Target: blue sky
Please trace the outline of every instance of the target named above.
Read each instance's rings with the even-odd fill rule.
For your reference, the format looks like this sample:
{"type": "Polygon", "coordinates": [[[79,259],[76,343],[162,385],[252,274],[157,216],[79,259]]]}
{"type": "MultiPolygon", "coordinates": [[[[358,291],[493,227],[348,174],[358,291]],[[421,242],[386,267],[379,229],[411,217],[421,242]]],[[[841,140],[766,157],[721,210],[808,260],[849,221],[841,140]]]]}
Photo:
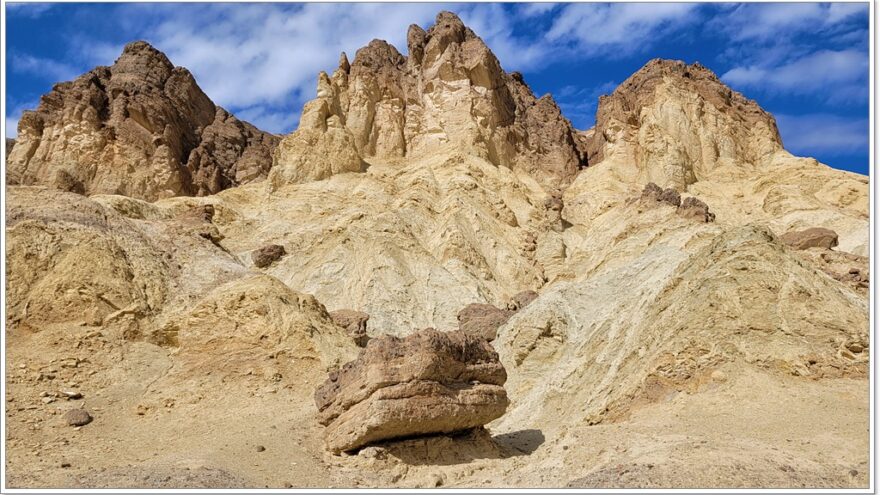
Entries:
{"type": "Polygon", "coordinates": [[[491,46],[507,71],[520,70],[536,94],[552,93],[577,128],[586,129],[593,125],[598,95],[607,94],[650,59],[658,57],[702,62],[732,87],[753,99],[776,116],[786,148],[797,155],[812,156],[835,167],[867,174],[869,162],[869,16],[868,3],[784,3],[714,4],[683,3],[477,4],[365,4],[81,4],[7,3],[7,84],[6,133],[11,136],[21,111],[36,107],[39,99],[55,82],[71,79],[97,65],[111,65],[127,41],[145,39],[167,54],[174,64],[188,67],[212,100],[265,130],[285,134],[296,127],[302,103],[314,97],[318,70],[334,70],[341,50],[353,57],[356,50],[374,38],[386,39],[406,54],[405,33],[410,23],[428,27],[439,10],[453,10],[491,46]]]}

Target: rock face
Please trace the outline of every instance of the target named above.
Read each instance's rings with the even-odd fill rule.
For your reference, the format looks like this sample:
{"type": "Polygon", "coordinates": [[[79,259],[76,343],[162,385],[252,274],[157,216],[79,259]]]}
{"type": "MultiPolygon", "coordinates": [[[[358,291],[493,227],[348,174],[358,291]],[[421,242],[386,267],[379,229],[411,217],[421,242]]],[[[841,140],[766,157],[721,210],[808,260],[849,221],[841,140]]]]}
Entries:
{"type": "Polygon", "coordinates": [[[432,433],[448,433],[481,426],[501,416],[509,403],[503,386],[507,377],[495,351],[484,340],[459,332],[440,332],[427,328],[404,338],[385,336],[371,340],[355,361],[346,364],[340,371],[331,373],[329,378],[315,393],[319,422],[327,427],[324,435],[327,448],[335,453],[357,449],[371,443],[389,439],[432,433]]]}
{"type": "Polygon", "coordinates": [[[549,94],[537,99],[518,73],[505,73],[497,59],[480,38],[453,13],[441,12],[428,32],[413,24],[408,31],[408,56],[404,56],[388,43],[377,39],[359,50],[351,65],[343,53],[339,67],[331,77],[323,73],[319,76],[317,98],[304,106],[299,129],[283,141],[276,154],[273,185],[322,179],[339,172],[356,172],[362,169],[361,159],[371,162],[415,158],[451,150],[473,154],[498,165],[526,172],[548,187],[566,184],[586,162],[573,129],[549,94]],[[302,152],[314,151],[305,159],[302,152]]]}
{"type": "Polygon", "coordinates": [[[487,341],[493,341],[496,337],[498,328],[505,323],[512,315],[516,311],[501,309],[489,304],[480,304],[474,303],[468,305],[459,312],[457,316],[459,324],[459,330],[467,334],[479,337],[487,341]]]}
{"type": "Polygon", "coordinates": [[[237,119],[215,104],[201,91],[190,72],[171,63],[166,56],[145,42],[129,43],[112,66],[96,68],[73,81],[56,84],[51,92],[43,96],[37,109],[23,114],[19,122],[17,144],[7,158],[9,184],[44,185],[82,194],[120,194],[148,200],[179,195],[205,195],[266,177],[278,138],[237,119]]]}
{"type": "Polygon", "coordinates": [[[677,209],[677,213],[681,216],[701,222],[711,222],[715,220],[715,214],[709,211],[708,206],[702,201],[695,197],[692,196],[685,199],[677,209]]]}
{"type": "Polygon", "coordinates": [[[367,323],[369,319],[369,315],[365,313],[351,310],[344,309],[334,311],[329,313],[334,323],[346,329],[349,335],[359,347],[365,347],[369,339],[367,332],[367,323]]]}
{"type": "Polygon", "coordinates": [[[681,201],[680,194],[675,189],[671,188],[662,189],[653,182],[649,182],[642,191],[641,198],[658,202],[663,202],[671,205],[677,207],[681,206],[681,201]]]}
{"type": "Polygon", "coordinates": [[[819,227],[814,227],[801,231],[794,231],[788,232],[780,237],[780,240],[787,245],[797,250],[802,250],[817,247],[826,249],[830,249],[838,245],[838,235],[832,230],[819,227]]]}
{"type": "Polygon", "coordinates": [[[643,172],[643,180],[683,190],[689,185],[710,175],[713,169],[734,164],[756,164],[783,147],[774,118],[755,103],[723,84],[714,73],[698,63],[688,65],[680,61],[655,59],[624,81],[611,95],[600,97],[594,130],[587,140],[588,159],[591,164],[600,162],[608,156],[622,151],[608,148],[623,147],[643,172]],[[689,126],[675,126],[681,120],[689,120],[689,126]]]}
{"type": "Polygon", "coordinates": [[[513,311],[517,311],[524,308],[538,297],[538,293],[532,290],[525,290],[527,291],[522,291],[513,296],[507,305],[507,309],[513,311]]]}

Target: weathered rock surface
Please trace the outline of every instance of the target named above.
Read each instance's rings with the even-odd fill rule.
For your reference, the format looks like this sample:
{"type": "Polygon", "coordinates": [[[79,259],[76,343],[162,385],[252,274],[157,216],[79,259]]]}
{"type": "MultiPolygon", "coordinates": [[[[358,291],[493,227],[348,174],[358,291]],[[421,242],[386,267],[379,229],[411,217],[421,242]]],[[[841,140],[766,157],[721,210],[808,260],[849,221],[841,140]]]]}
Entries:
{"type": "Polygon", "coordinates": [[[493,341],[496,337],[498,328],[508,321],[514,312],[508,309],[501,309],[489,304],[483,304],[473,303],[468,305],[459,312],[457,317],[459,324],[459,330],[467,334],[481,338],[487,341],[493,341]]]}
{"type": "Polygon", "coordinates": [[[349,335],[359,347],[365,347],[369,339],[367,332],[367,323],[369,319],[369,315],[365,313],[357,311],[343,309],[330,312],[329,314],[334,323],[346,329],[349,335]]]}
{"type": "MultiPolygon", "coordinates": [[[[346,57],[304,116],[303,132],[285,153],[300,165],[278,172],[276,184],[242,184],[205,197],[171,197],[151,203],[125,196],[73,194],[44,187],[11,185],[7,190],[7,331],[8,467],[13,487],[110,484],[96,470],[130,473],[130,465],[143,466],[125,483],[170,485],[162,462],[215,460],[236,476],[212,479],[210,486],[382,486],[386,487],[491,486],[500,478],[509,486],[682,486],[868,486],[870,372],[868,180],[782,151],[770,119],[733,95],[727,107],[722,84],[666,61],[644,69],[655,74],[607,101],[597,128],[573,137],[576,145],[604,135],[590,166],[578,171],[552,155],[567,146],[563,126],[538,126],[508,146],[496,140],[529,128],[522,106],[510,115],[484,50],[450,20],[430,31],[410,29],[408,57],[374,42],[350,65],[346,57]],[[88,425],[89,441],[38,451],[49,463],[74,459],[74,469],[34,471],[33,454],[52,432],[38,425],[49,408],[38,394],[74,383],[105,419],[88,425]],[[457,312],[470,303],[502,304],[516,294],[491,346],[481,338],[417,328],[455,328],[457,312]],[[370,331],[402,336],[375,339],[317,395],[323,429],[315,424],[315,386],[360,350],[324,307],[358,309],[370,315],[370,331]],[[775,234],[816,227],[832,229],[840,237],[837,248],[790,249],[775,234]],[[261,274],[247,260],[253,251],[270,244],[283,245],[288,253],[261,274]],[[333,450],[384,442],[363,455],[321,459],[322,434],[333,450]],[[558,144],[537,147],[550,180],[528,168],[528,144],[546,139],[558,144]],[[469,434],[394,438],[485,425],[469,434]],[[651,181],[659,185],[650,200],[637,199],[651,181]],[[114,453],[95,467],[95,451],[114,453]],[[256,453],[256,444],[284,457],[256,453]],[[498,159],[515,149],[512,165],[498,159]],[[576,170],[572,184],[558,179],[576,170]]],[[[90,193],[75,174],[52,176],[66,189],[90,193]]],[[[499,76],[515,101],[518,75],[499,76]]]]}
{"type": "Polygon", "coordinates": [[[581,134],[589,144],[590,166],[579,173],[574,181],[564,192],[562,218],[572,225],[588,225],[609,209],[619,206],[640,191],[649,182],[678,191],[682,198],[693,195],[709,205],[719,220],[732,226],[764,221],[775,231],[800,230],[817,224],[815,218],[821,218],[821,225],[839,233],[841,249],[860,255],[868,255],[866,241],[868,184],[864,176],[830,168],[812,159],[795,157],[783,149],[774,119],[754,102],[729,89],[708,69],[698,64],[687,65],[679,61],[653,60],[623,83],[611,94],[600,99],[595,127],[581,134]]]}
{"type": "Polygon", "coordinates": [[[652,182],[649,182],[642,191],[641,198],[647,200],[666,203],[675,207],[679,207],[681,204],[680,194],[675,189],[671,188],[662,189],[652,182]]]}
{"type": "Polygon", "coordinates": [[[255,266],[259,268],[266,268],[283,257],[287,253],[283,245],[271,244],[258,249],[252,252],[252,260],[255,266]]]}
{"type": "Polygon", "coordinates": [[[538,298],[539,294],[535,291],[531,290],[527,290],[516,293],[507,304],[507,310],[517,311],[524,308],[533,301],[538,298]]]}
{"type": "Polygon", "coordinates": [[[716,168],[734,164],[758,164],[770,154],[782,149],[782,143],[773,117],[758,106],[755,102],[732,90],[721,82],[714,73],[698,63],[689,65],[679,61],[655,59],[627,79],[609,96],[600,97],[595,127],[587,145],[590,164],[597,163],[616,152],[606,149],[617,144],[626,147],[643,175],[642,179],[667,187],[685,188],[698,180],[704,179],[716,168]],[[674,123],[687,117],[692,125],[675,127],[674,123]]]}
{"type": "Polygon", "coordinates": [[[830,249],[838,245],[838,235],[832,230],[819,227],[815,227],[800,231],[791,231],[780,236],[780,240],[787,245],[797,250],[807,249],[817,247],[819,248],[830,249]]]}
{"type": "Polygon", "coordinates": [[[382,440],[434,433],[448,433],[481,426],[502,415],[509,404],[503,386],[507,376],[491,346],[481,339],[459,332],[442,332],[426,329],[404,338],[385,336],[371,340],[355,361],[346,364],[340,371],[331,373],[328,379],[315,393],[319,422],[326,427],[325,438],[327,448],[336,453],[355,449],[382,440]]]}
{"type": "Polygon", "coordinates": [[[171,196],[212,194],[226,188],[265,178],[271,165],[271,155],[279,139],[237,119],[211,101],[199,88],[190,72],[171,63],[166,56],[145,42],[134,42],[127,45],[113,66],[96,68],[72,81],[56,84],[51,92],[43,96],[37,110],[24,112],[19,122],[17,144],[7,158],[8,182],[12,184],[43,185],[83,194],[118,194],[149,200],[171,196]]]}
{"type": "Polygon", "coordinates": [[[691,196],[686,198],[676,210],[677,214],[683,217],[701,222],[711,222],[715,220],[715,214],[709,211],[708,205],[696,197],[691,196]]]}
{"type": "Polygon", "coordinates": [[[330,76],[320,73],[316,98],[305,105],[298,130],[284,139],[275,156],[272,184],[277,187],[284,183],[319,180],[340,172],[357,172],[363,168],[361,161],[390,161],[452,151],[474,154],[496,165],[524,171],[546,186],[553,187],[568,183],[586,162],[577,142],[576,133],[549,94],[537,99],[518,73],[506,73],[495,56],[477,35],[453,13],[441,11],[432,27],[425,31],[413,24],[408,31],[408,56],[401,55],[392,45],[376,39],[357,52],[351,65],[343,53],[339,68],[330,76]]]}

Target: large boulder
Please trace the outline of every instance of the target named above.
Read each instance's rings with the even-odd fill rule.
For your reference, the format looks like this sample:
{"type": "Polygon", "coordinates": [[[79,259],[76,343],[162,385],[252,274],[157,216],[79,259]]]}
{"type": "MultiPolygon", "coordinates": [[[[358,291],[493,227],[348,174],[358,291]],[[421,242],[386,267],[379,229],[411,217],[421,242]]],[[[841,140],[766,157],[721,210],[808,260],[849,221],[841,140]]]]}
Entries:
{"type": "Polygon", "coordinates": [[[426,434],[447,433],[479,427],[501,416],[507,408],[508,399],[503,386],[507,376],[497,354],[486,341],[459,331],[447,332],[426,329],[402,338],[387,336],[372,339],[356,359],[335,372],[316,390],[315,397],[319,422],[325,426],[325,445],[333,453],[353,450],[378,441],[426,434]]]}
{"type": "Polygon", "coordinates": [[[781,236],[780,239],[783,243],[797,250],[801,250],[816,247],[830,249],[838,245],[838,237],[837,233],[830,229],[818,227],[815,227],[800,231],[791,231],[781,236]]]}

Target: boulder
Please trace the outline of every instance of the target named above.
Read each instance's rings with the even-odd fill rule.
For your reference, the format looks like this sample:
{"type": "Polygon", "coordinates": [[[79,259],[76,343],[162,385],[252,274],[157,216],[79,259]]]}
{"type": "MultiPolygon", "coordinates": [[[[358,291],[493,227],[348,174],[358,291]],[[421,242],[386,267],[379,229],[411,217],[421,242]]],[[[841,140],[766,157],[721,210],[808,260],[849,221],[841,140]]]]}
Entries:
{"type": "Polygon", "coordinates": [[[685,199],[677,209],[677,214],[683,217],[705,223],[712,222],[715,220],[715,214],[709,211],[708,205],[704,202],[692,196],[685,199]]]}
{"type": "Polygon", "coordinates": [[[783,243],[797,250],[801,250],[816,247],[830,249],[838,245],[838,237],[837,233],[830,229],[818,227],[815,227],[800,231],[791,231],[781,236],[780,239],[783,243]]]}
{"type": "Polygon", "coordinates": [[[387,335],[372,339],[355,360],[330,374],[328,378],[314,393],[319,423],[327,427],[324,433],[326,448],[334,453],[354,450],[375,442],[418,435],[450,433],[482,426],[504,414],[509,402],[503,386],[507,377],[497,354],[485,340],[459,331],[447,332],[425,329],[402,338],[387,335]]]}
{"type": "Polygon", "coordinates": [[[490,342],[495,339],[497,335],[497,329],[506,322],[514,312],[506,309],[500,309],[492,305],[474,303],[468,305],[459,312],[457,316],[460,330],[468,334],[476,336],[490,342]]]}
{"type": "Polygon", "coordinates": [[[365,347],[369,339],[367,332],[367,322],[369,319],[369,314],[353,310],[344,309],[330,312],[329,314],[334,323],[345,329],[359,347],[365,347]]]}
{"type": "Polygon", "coordinates": [[[259,268],[264,268],[269,266],[273,263],[278,260],[286,254],[285,248],[281,245],[271,244],[263,247],[253,252],[252,253],[252,259],[255,266],[259,268]]]}

